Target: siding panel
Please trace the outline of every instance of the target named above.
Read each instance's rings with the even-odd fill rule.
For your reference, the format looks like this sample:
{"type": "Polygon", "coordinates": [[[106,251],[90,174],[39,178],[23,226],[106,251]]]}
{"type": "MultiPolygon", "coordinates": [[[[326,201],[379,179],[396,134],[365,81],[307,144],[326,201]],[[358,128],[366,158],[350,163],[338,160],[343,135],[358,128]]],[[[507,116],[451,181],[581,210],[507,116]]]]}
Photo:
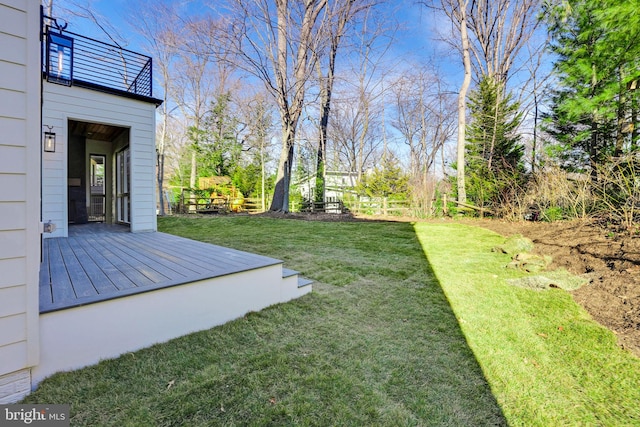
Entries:
{"type": "Polygon", "coordinates": [[[17,286],[13,287],[0,289],[0,318],[14,315],[24,313],[26,309],[26,295],[24,286],[17,286]]]}
{"type": "Polygon", "coordinates": [[[38,274],[40,255],[39,213],[40,209],[40,143],[41,139],[40,116],[40,23],[39,2],[32,0],[0,0],[0,246],[0,352],[0,378],[13,378],[13,372],[26,369],[37,364],[39,355],[38,312],[38,274]]]}
{"type": "Polygon", "coordinates": [[[8,34],[12,34],[26,39],[27,24],[25,11],[17,8],[4,8],[3,14],[3,18],[0,22],[0,32],[8,34]]]}
{"type": "Polygon", "coordinates": [[[26,240],[24,231],[6,230],[0,230],[0,259],[6,259],[26,256],[26,240]]]}
{"type": "Polygon", "coordinates": [[[24,202],[26,198],[26,179],[25,175],[17,174],[0,174],[0,202],[24,202]]]}
{"type": "Polygon", "coordinates": [[[26,136],[27,132],[25,120],[5,117],[0,117],[0,129],[3,129],[0,133],[0,145],[17,146],[25,146],[26,136]]]}
{"type": "Polygon", "coordinates": [[[0,173],[17,174],[25,174],[27,170],[26,161],[26,150],[22,147],[4,146],[0,145],[0,173]]]}
{"type": "Polygon", "coordinates": [[[0,289],[10,287],[15,287],[26,283],[26,267],[24,258],[13,258],[11,259],[0,259],[0,270],[2,273],[0,276],[0,289]]]}
{"type": "Polygon", "coordinates": [[[0,59],[0,76],[2,76],[2,80],[0,84],[1,89],[7,89],[17,91],[26,91],[26,76],[25,71],[26,67],[23,65],[1,61],[0,59]]]}
{"type": "Polygon", "coordinates": [[[28,357],[27,343],[23,340],[22,342],[10,344],[4,346],[0,346],[0,366],[3,372],[14,372],[24,368],[24,362],[28,357]]]}
{"type": "Polygon", "coordinates": [[[24,12],[28,11],[27,10],[26,0],[2,0],[2,4],[14,9],[24,12]]]}
{"type": "Polygon", "coordinates": [[[26,340],[27,336],[26,331],[26,317],[24,313],[5,317],[0,317],[0,342],[11,344],[26,340]]]}
{"type": "Polygon", "coordinates": [[[12,118],[26,119],[26,100],[23,93],[21,92],[4,89],[0,89],[0,99],[4,99],[0,106],[0,116],[12,118]]]}
{"type": "MultiPolygon", "coordinates": [[[[0,56],[4,61],[19,64],[27,64],[26,57],[27,59],[26,50],[26,39],[1,32],[0,33],[0,56]]],[[[6,9],[4,8],[0,13],[4,15],[6,9]]]]}
{"type": "Polygon", "coordinates": [[[21,230],[26,228],[26,207],[25,203],[17,202],[0,202],[0,229],[7,230],[21,230]]]}

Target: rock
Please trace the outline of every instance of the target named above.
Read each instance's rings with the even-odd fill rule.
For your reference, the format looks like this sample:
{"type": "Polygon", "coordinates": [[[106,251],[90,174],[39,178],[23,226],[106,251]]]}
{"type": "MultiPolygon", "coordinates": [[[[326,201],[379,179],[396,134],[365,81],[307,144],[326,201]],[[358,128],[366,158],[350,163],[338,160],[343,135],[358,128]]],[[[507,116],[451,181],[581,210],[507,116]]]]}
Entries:
{"type": "Polygon", "coordinates": [[[499,252],[513,256],[520,253],[525,253],[533,251],[534,246],[533,242],[529,239],[519,234],[510,236],[506,239],[505,243],[492,249],[494,250],[492,251],[499,252]]]}
{"type": "Polygon", "coordinates": [[[569,291],[577,289],[589,283],[589,278],[574,275],[563,269],[547,272],[543,275],[530,276],[516,279],[506,280],[509,284],[530,289],[543,290],[553,288],[559,288],[569,291]]]}
{"type": "Polygon", "coordinates": [[[518,253],[512,257],[512,261],[507,265],[507,268],[517,269],[529,272],[537,272],[544,271],[551,262],[551,257],[547,256],[541,256],[533,254],[527,253],[518,253]]]}

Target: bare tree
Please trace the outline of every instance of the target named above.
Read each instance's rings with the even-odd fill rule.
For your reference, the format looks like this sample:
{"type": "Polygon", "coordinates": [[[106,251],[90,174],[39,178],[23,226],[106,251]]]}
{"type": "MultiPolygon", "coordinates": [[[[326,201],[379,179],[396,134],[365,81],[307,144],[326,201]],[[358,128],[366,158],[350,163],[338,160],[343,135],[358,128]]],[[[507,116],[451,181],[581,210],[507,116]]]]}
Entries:
{"type": "Polygon", "coordinates": [[[442,0],[449,1],[450,8],[445,10],[449,12],[452,22],[460,28],[461,51],[464,68],[464,78],[458,96],[457,106],[458,118],[457,141],[456,149],[457,183],[458,202],[462,203],[466,203],[465,163],[466,137],[466,102],[467,94],[471,81],[471,70],[470,47],[469,38],[467,30],[467,7],[470,0],[457,0],[457,10],[453,4],[453,0],[442,0]]]}
{"type": "MultiPolygon", "coordinates": [[[[335,98],[331,112],[334,117],[328,127],[328,137],[327,142],[331,144],[334,153],[332,161],[335,168],[348,171],[359,181],[364,171],[375,164],[385,152],[386,147],[379,147],[385,143],[384,126],[385,80],[393,68],[384,63],[384,58],[392,44],[397,26],[393,20],[375,13],[374,5],[369,3],[358,20],[357,30],[350,38],[350,49],[352,53],[349,57],[350,72],[338,80],[338,85],[334,88],[335,98]]],[[[327,161],[332,160],[329,155],[327,161]]]]}
{"type": "MultiPolygon", "coordinates": [[[[373,110],[370,105],[363,103],[361,97],[357,96],[350,99],[336,99],[332,112],[334,119],[329,129],[329,140],[332,144],[333,160],[328,157],[328,163],[337,169],[353,173],[359,181],[364,170],[373,166],[379,158],[382,141],[380,137],[381,128],[380,123],[381,109],[373,110]]],[[[355,185],[356,181],[350,184],[355,185]]]]}
{"type": "Polygon", "coordinates": [[[127,16],[129,25],[143,37],[147,49],[154,59],[155,69],[160,71],[159,75],[163,102],[160,110],[161,120],[160,128],[156,139],[157,159],[157,188],[159,200],[159,215],[165,216],[164,184],[166,148],[168,141],[168,130],[169,114],[174,107],[170,106],[170,94],[173,83],[173,77],[172,68],[178,53],[178,46],[182,44],[182,35],[179,30],[177,12],[173,4],[162,1],[153,1],[153,7],[149,1],[142,5],[138,3],[136,8],[131,8],[127,16]]]}
{"type": "Polygon", "coordinates": [[[539,155],[538,144],[538,132],[540,112],[540,107],[549,97],[551,92],[549,89],[551,82],[551,70],[545,67],[547,51],[545,48],[548,44],[549,36],[547,35],[534,41],[527,46],[528,51],[527,54],[528,59],[522,66],[524,74],[527,78],[523,84],[517,101],[524,113],[525,121],[525,126],[531,129],[531,133],[528,146],[531,171],[535,172],[537,168],[539,155]]]}
{"type": "MultiPolygon", "coordinates": [[[[233,67],[231,63],[223,61],[214,61],[214,55],[205,41],[219,38],[220,34],[224,32],[223,21],[206,18],[182,20],[181,25],[184,35],[174,69],[175,74],[171,88],[171,92],[183,116],[188,119],[187,132],[189,138],[191,162],[189,184],[190,189],[196,188],[198,173],[198,154],[201,150],[205,132],[203,128],[205,124],[205,118],[214,99],[228,90],[230,76],[233,72],[233,67]]],[[[193,192],[190,197],[192,202],[190,207],[194,206],[195,196],[193,192]]]]}
{"type": "Polygon", "coordinates": [[[470,40],[470,49],[472,53],[477,76],[488,76],[493,78],[497,81],[505,83],[515,67],[530,55],[526,52],[521,56],[522,51],[536,31],[542,21],[538,17],[541,0],[472,0],[469,8],[467,25],[472,36],[470,40]]]}
{"type": "Polygon", "coordinates": [[[247,124],[245,131],[244,139],[247,151],[258,151],[257,157],[259,160],[261,176],[260,182],[261,208],[262,212],[266,210],[266,198],[267,164],[270,159],[270,152],[272,147],[271,140],[274,124],[274,108],[267,98],[269,96],[263,92],[258,92],[248,97],[241,101],[241,110],[244,120],[247,124]]]}
{"type": "Polygon", "coordinates": [[[262,81],[270,94],[274,97],[279,111],[282,134],[281,139],[282,145],[273,199],[269,210],[289,212],[289,186],[293,162],[297,127],[303,110],[307,83],[313,74],[314,59],[311,53],[319,47],[322,32],[318,23],[327,5],[327,0],[230,0],[230,4],[232,8],[228,36],[223,43],[234,53],[239,66],[262,81]]]}
{"type": "Polygon", "coordinates": [[[464,77],[458,97],[457,179],[458,197],[459,202],[466,202],[466,194],[464,178],[465,156],[466,96],[471,82],[473,67],[477,81],[485,75],[505,84],[517,63],[523,60],[522,49],[539,26],[538,11],[541,0],[426,0],[422,3],[443,12],[451,21],[451,34],[442,39],[457,50],[462,58],[464,66],[464,77]]]}
{"type": "Polygon", "coordinates": [[[413,194],[416,205],[421,205],[425,214],[430,214],[435,190],[435,170],[438,154],[442,152],[448,139],[453,136],[455,128],[454,112],[452,107],[451,92],[444,89],[442,80],[435,70],[421,70],[414,68],[399,77],[393,85],[391,91],[394,95],[394,117],[390,124],[402,134],[403,141],[409,148],[409,167],[413,194]]]}
{"type": "Polygon", "coordinates": [[[316,159],[316,175],[315,196],[317,201],[324,201],[325,191],[324,183],[325,177],[326,148],[328,136],[328,128],[335,78],[337,53],[343,38],[347,34],[348,24],[360,14],[368,12],[375,4],[374,0],[338,0],[328,5],[328,12],[323,24],[327,42],[323,48],[313,52],[317,55],[316,64],[319,83],[320,113],[317,154],[316,159]]]}

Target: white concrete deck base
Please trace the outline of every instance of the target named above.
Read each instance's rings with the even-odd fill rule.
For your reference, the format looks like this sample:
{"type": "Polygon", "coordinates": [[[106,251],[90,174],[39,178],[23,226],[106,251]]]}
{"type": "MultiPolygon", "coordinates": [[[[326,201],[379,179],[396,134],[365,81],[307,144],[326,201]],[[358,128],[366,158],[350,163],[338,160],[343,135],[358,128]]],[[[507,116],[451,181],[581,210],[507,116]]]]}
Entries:
{"type": "Polygon", "coordinates": [[[271,305],[297,298],[311,291],[311,286],[298,287],[298,275],[283,277],[282,264],[277,264],[261,268],[137,294],[82,306],[45,313],[40,316],[41,357],[39,365],[32,369],[32,384],[34,388],[45,378],[57,372],[77,369],[97,363],[101,360],[115,357],[194,332],[208,329],[238,318],[251,311],[258,311],[271,305]]]}

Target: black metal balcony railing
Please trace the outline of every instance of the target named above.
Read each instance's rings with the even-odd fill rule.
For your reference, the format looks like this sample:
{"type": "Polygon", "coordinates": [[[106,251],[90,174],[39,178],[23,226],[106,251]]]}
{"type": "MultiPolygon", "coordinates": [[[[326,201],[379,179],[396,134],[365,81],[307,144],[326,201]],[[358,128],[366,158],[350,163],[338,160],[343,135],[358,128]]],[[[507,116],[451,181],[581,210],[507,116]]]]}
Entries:
{"type": "Polygon", "coordinates": [[[48,80],[57,83],[88,87],[93,89],[132,94],[147,97],[152,97],[152,58],[138,53],[73,33],[65,31],[61,34],[72,41],[72,47],[65,51],[66,47],[50,46],[55,40],[58,30],[46,27],[47,34],[51,33],[54,37],[44,37],[45,42],[43,72],[48,80]],[[63,66],[69,66],[70,81],[64,82],[59,77],[59,72],[63,66]],[[63,55],[72,55],[65,59],[63,55]],[[54,68],[57,62],[59,69],[54,68]]]}

